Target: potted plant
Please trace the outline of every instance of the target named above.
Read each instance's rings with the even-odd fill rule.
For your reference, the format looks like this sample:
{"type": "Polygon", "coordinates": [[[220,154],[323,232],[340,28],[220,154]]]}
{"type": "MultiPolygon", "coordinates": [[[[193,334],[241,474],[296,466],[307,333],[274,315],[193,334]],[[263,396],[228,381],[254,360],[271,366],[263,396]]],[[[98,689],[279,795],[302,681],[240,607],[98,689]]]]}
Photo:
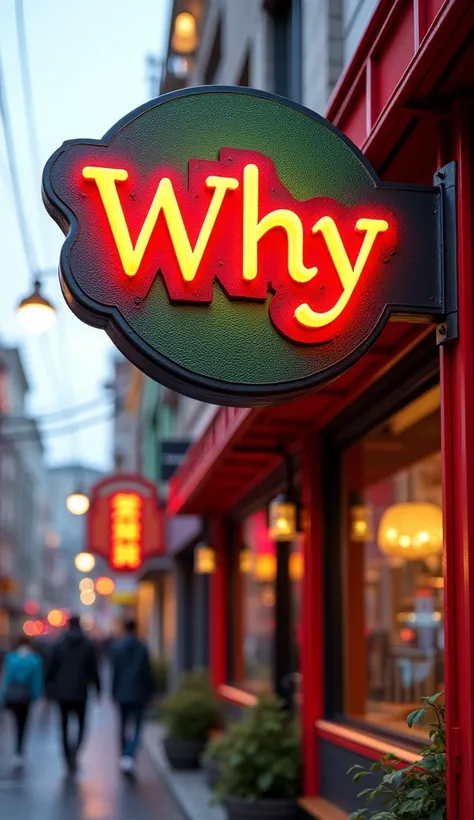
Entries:
{"type": "Polygon", "coordinates": [[[168,686],[168,663],[163,659],[159,658],[151,660],[152,673],[155,691],[157,698],[161,697],[167,692],[168,686]]]}
{"type": "Polygon", "coordinates": [[[407,719],[408,728],[429,720],[430,733],[430,744],[422,749],[419,761],[407,766],[394,755],[388,754],[368,770],[360,766],[354,766],[349,772],[356,772],[353,776],[353,781],[357,782],[374,773],[382,772],[382,777],[376,788],[365,788],[358,794],[369,804],[376,800],[382,809],[373,810],[366,808],[353,812],[350,816],[350,820],[417,820],[446,820],[446,757],[445,734],[445,707],[441,699],[443,693],[438,693],[430,697],[423,698],[424,706],[410,713],[407,719]]]}
{"type": "Polygon", "coordinates": [[[219,778],[215,791],[217,798],[221,800],[226,809],[229,820],[261,820],[267,818],[274,820],[293,820],[297,815],[296,798],[299,792],[301,763],[300,752],[300,738],[297,724],[278,698],[263,695],[242,721],[229,729],[224,740],[217,746],[217,758],[219,762],[219,778]]]}
{"type": "Polygon", "coordinates": [[[168,696],[162,701],[160,711],[167,732],[164,744],[165,753],[172,767],[178,769],[193,769],[199,767],[200,757],[211,729],[219,722],[219,707],[209,682],[205,683],[202,678],[196,679],[196,686],[192,686],[189,674],[181,682],[177,691],[168,696]]]}
{"type": "Polygon", "coordinates": [[[202,760],[207,784],[209,790],[214,791],[220,778],[221,766],[221,760],[227,755],[230,750],[229,738],[230,732],[224,733],[222,730],[211,732],[202,760]]]}

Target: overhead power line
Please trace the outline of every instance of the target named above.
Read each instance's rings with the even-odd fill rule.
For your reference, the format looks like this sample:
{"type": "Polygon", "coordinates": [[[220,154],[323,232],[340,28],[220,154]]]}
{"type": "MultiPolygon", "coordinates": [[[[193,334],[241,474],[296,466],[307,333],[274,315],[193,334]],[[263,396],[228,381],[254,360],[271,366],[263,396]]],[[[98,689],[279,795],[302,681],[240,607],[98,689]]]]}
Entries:
{"type": "Polygon", "coordinates": [[[77,431],[89,428],[113,420],[113,415],[109,413],[106,415],[103,414],[91,417],[73,425],[67,425],[58,429],[54,429],[34,432],[31,429],[21,434],[14,430],[11,435],[7,432],[0,432],[0,447],[3,442],[10,443],[20,443],[28,441],[33,441],[37,439],[39,433],[40,436],[53,437],[69,435],[75,430],[77,431]]]}
{"type": "Polygon", "coordinates": [[[6,90],[2,66],[1,55],[0,56],[0,115],[3,127],[7,158],[10,175],[15,206],[20,232],[20,236],[28,266],[31,274],[37,269],[36,257],[31,235],[29,231],[28,222],[23,205],[18,169],[16,163],[13,135],[11,126],[11,122],[6,95],[6,90]]]}
{"type": "MultiPolygon", "coordinates": [[[[17,37],[20,62],[21,80],[22,90],[25,106],[25,112],[34,176],[38,182],[38,194],[35,198],[38,218],[40,227],[43,214],[39,193],[39,189],[42,172],[42,165],[40,157],[38,133],[36,122],[27,44],[23,0],[16,0],[15,4],[17,37]]],[[[43,247],[45,252],[43,231],[39,230],[43,247]]]]}

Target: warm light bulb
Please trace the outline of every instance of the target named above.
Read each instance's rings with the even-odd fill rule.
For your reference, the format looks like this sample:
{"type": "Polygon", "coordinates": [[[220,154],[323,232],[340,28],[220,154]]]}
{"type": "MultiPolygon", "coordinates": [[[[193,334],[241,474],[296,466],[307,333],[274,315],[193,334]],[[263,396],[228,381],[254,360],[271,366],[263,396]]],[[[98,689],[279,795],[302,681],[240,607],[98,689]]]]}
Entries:
{"type": "Polygon", "coordinates": [[[84,493],[80,492],[75,492],[68,495],[66,502],[66,506],[69,511],[70,512],[75,515],[82,515],[86,513],[89,509],[90,505],[90,500],[84,493]]]}
{"type": "Polygon", "coordinates": [[[55,311],[54,307],[41,304],[27,303],[18,308],[18,316],[22,327],[25,332],[40,335],[47,331],[53,324],[55,320],[55,311]]]}
{"type": "Polygon", "coordinates": [[[95,558],[91,553],[83,552],[76,555],[75,560],[75,565],[77,570],[81,572],[91,572],[95,565],[95,558]]]}
{"type": "Polygon", "coordinates": [[[92,579],[88,578],[83,578],[79,583],[79,591],[88,591],[86,590],[93,591],[94,589],[94,582],[92,579]]]}
{"type": "Polygon", "coordinates": [[[38,335],[43,333],[50,328],[54,321],[56,312],[53,304],[41,294],[41,283],[37,280],[34,284],[33,292],[19,303],[17,311],[19,320],[23,328],[26,332],[38,335]]]}

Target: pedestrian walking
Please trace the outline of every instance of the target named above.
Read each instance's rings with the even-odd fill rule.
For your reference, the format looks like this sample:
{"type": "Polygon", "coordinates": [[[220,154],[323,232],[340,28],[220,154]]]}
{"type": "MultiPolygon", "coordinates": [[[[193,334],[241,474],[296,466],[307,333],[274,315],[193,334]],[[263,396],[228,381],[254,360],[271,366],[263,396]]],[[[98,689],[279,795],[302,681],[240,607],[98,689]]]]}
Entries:
{"type": "Polygon", "coordinates": [[[69,771],[72,775],[77,769],[77,757],[83,742],[85,732],[87,700],[91,687],[100,695],[101,687],[97,661],[92,643],[82,631],[79,616],[71,616],[67,632],[54,646],[47,665],[46,682],[46,690],[48,697],[58,703],[60,711],[63,753],[69,771]],[[76,740],[71,740],[70,721],[74,716],[78,721],[76,740]]]}
{"type": "Polygon", "coordinates": [[[146,646],[137,636],[136,621],[130,620],[125,623],[125,636],[115,644],[112,654],[112,694],[120,713],[120,731],[121,757],[120,766],[122,771],[129,774],[133,773],[134,763],[140,742],[144,712],[146,705],[153,693],[153,677],[148,652],[146,646]]]}
{"type": "Polygon", "coordinates": [[[31,647],[29,640],[25,637],[20,637],[16,643],[15,648],[5,655],[2,685],[0,691],[0,701],[13,716],[16,730],[16,737],[14,761],[15,768],[21,768],[24,763],[24,746],[29,716],[33,702],[40,698],[43,692],[43,670],[41,660],[31,647]]]}

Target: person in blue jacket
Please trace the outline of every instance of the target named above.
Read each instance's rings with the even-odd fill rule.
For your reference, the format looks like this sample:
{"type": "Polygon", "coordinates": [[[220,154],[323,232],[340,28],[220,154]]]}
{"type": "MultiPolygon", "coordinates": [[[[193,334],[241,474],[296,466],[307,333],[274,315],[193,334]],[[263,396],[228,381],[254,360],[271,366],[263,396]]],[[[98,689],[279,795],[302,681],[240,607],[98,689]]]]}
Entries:
{"type": "Polygon", "coordinates": [[[22,637],[17,640],[14,650],[7,653],[4,663],[3,678],[0,690],[0,700],[12,714],[15,722],[16,730],[16,742],[14,763],[16,767],[22,767],[24,760],[23,754],[26,731],[32,703],[42,696],[44,684],[42,663],[40,658],[33,650],[29,641],[26,637],[22,637]]]}

